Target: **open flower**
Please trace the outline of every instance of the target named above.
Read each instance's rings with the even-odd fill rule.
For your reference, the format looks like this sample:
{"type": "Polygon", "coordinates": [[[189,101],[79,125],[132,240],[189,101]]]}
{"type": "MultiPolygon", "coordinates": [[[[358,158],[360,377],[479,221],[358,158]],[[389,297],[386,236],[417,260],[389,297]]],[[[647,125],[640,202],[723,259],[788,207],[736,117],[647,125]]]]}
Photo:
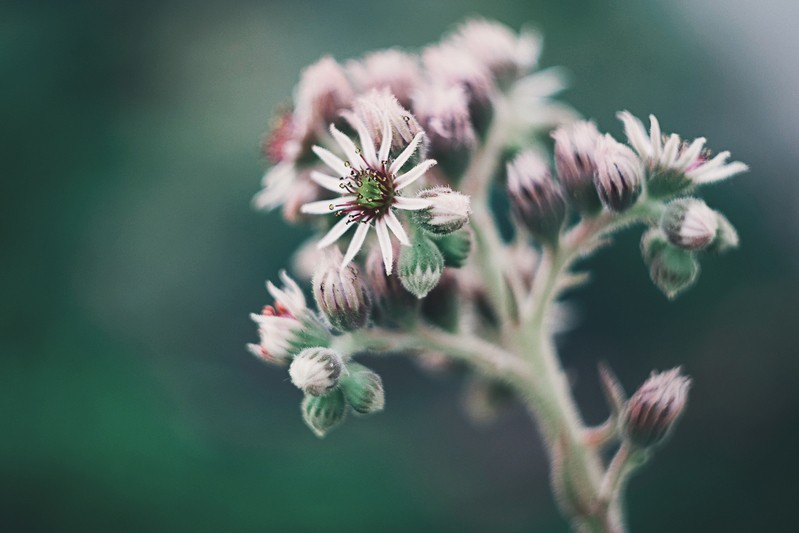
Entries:
{"type": "Polygon", "coordinates": [[[648,136],[642,122],[627,111],[623,111],[617,115],[624,125],[625,133],[631,146],[635,149],[647,168],[650,193],[656,195],[678,192],[694,186],[723,180],[748,170],[748,166],[741,162],[727,162],[731,152],[724,151],[712,157],[708,150],[704,148],[706,139],[701,137],[690,143],[685,142],[676,134],[667,135],[662,134],[659,122],[654,115],[650,115],[650,131],[648,136]]]}
{"type": "Polygon", "coordinates": [[[419,132],[394,160],[388,159],[392,141],[392,130],[390,122],[384,117],[380,146],[377,150],[371,133],[361,120],[352,117],[353,126],[359,135],[361,148],[357,148],[353,141],[331,124],[330,131],[346,156],[346,162],[324,148],[314,145],[313,150],[335,174],[331,176],[317,171],[311,172],[311,179],[324,188],[344,195],[339,198],[308,203],[302,206],[302,212],[312,214],[327,214],[333,212],[341,218],[319,242],[317,246],[321,249],[334,243],[354,224],[357,228],[343,259],[342,267],[348,264],[360,250],[370,227],[374,225],[387,274],[391,273],[393,262],[393,250],[389,234],[389,229],[403,245],[410,246],[410,241],[401,223],[395,214],[395,210],[414,210],[425,209],[431,205],[430,200],[404,197],[399,193],[420,178],[436,161],[431,159],[425,160],[404,173],[399,172],[421,142],[424,132],[419,132]]]}
{"type": "Polygon", "coordinates": [[[285,288],[280,289],[271,282],[267,282],[267,289],[274,299],[274,305],[266,305],[260,314],[252,313],[250,318],[258,324],[260,344],[248,344],[247,347],[254,355],[267,362],[280,365],[286,364],[296,352],[303,348],[306,341],[323,342],[324,333],[314,315],[308,308],[302,291],[295,281],[288,276],[285,271],[281,271],[280,276],[285,288]]]}

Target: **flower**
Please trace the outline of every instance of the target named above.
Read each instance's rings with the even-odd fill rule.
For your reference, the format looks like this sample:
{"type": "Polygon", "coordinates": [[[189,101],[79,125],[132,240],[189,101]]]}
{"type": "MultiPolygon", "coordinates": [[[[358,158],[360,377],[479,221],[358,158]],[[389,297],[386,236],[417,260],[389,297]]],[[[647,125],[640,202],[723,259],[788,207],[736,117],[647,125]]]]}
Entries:
{"type": "Polygon", "coordinates": [[[326,259],[320,263],[312,279],[313,291],[317,306],[335,329],[342,331],[352,331],[365,326],[369,318],[372,304],[370,294],[358,268],[355,264],[348,265],[343,268],[338,267],[342,258],[341,253],[337,248],[333,248],[332,252],[328,254],[326,259]]]}
{"type": "Polygon", "coordinates": [[[617,116],[623,123],[626,135],[630,144],[636,151],[647,168],[650,194],[659,195],[679,192],[693,186],[719,181],[748,170],[748,166],[740,162],[727,162],[731,152],[724,151],[711,158],[709,152],[703,148],[707,139],[700,137],[689,144],[681,139],[677,134],[662,135],[658,120],[654,115],[650,115],[650,132],[647,136],[643,123],[627,111],[619,112],[617,116]]]}
{"type": "Polygon", "coordinates": [[[326,214],[334,211],[341,218],[319,242],[317,246],[321,249],[333,244],[353,225],[358,226],[342,262],[342,267],[346,266],[360,250],[370,227],[374,225],[387,274],[391,274],[393,262],[393,250],[389,233],[389,229],[403,245],[410,246],[410,241],[400,221],[395,214],[395,210],[423,210],[432,204],[429,200],[402,196],[400,192],[423,176],[437,162],[431,159],[425,160],[404,173],[398,173],[414,152],[424,136],[424,132],[419,132],[395,159],[389,159],[389,152],[392,142],[392,129],[388,118],[383,118],[381,143],[377,150],[371,133],[361,120],[353,116],[353,124],[360,138],[361,149],[357,148],[353,141],[334,126],[330,125],[330,132],[348,159],[343,160],[325,148],[314,146],[313,150],[328,167],[334,171],[334,176],[315,171],[311,173],[311,178],[323,188],[343,194],[340,198],[313,202],[303,205],[301,211],[310,214],[326,214]]]}
{"type": "Polygon", "coordinates": [[[566,205],[559,184],[552,178],[548,163],[540,156],[532,150],[527,150],[516,156],[513,161],[507,164],[507,188],[513,212],[517,220],[535,236],[551,244],[556,242],[566,216],[566,205]]]}
{"type": "Polygon", "coordinates": [[[274,305],[266,305],[260,314],[251,314],[252,320],[257,323],[260,339],[259,344],[248,344],[247,348],[259,358],[267,362],[280,365],[286,364],[297,351],[302,348],[306,340],[312,340],[316,333],[316,340],[324,339],[324,335],[313,314],[308,308],[302,291],[295,281],[288,276],[285,271],[280,271],[280,277],[284,285],[282,289],[267,281],[267,290],[274,299],[274,305]]]}
{"type": "Polygon", "coordinates": [[[415,212],[415,219],[423,229],[435,235],[447,235],[461,228],[468,222],[471,212],[470,197],[461,193],[452,190],[447,186],[440,186],[422,191],[418,194],[419,198],[430,200],[431,204],[429,208],[415,212]]]}
{"type": "Polygon", "coordinates": [[[314,396],[322,396],[334,389],[338,385],[344,364],[340,355],[332,349],[321,347],[310,347],[303,350],[294,358],[289,369],[289,374],[293,384],[308,394],[314,396]]]}
{"type": "Polygon", "coordinates": [[[595,124],[590,121],[577,121],[568,125],[564,125],[553,132],[555,162],[559,179],[568,200],[577,210],[587,214],[596,211],[602,206],[592,179],[596,169],[594,157],[597,141],[601,136],[595,124]]]}
{"type": "Polygon", "coordinates": [[[717,214],[705,204],[703,200],[692,198],[684,198],[670,202],[663,213],[660,222],[660,226],[670,242],[679,247],[690,250],[701,250],[708,246],[716,237],[719,225],[717,214]]]}

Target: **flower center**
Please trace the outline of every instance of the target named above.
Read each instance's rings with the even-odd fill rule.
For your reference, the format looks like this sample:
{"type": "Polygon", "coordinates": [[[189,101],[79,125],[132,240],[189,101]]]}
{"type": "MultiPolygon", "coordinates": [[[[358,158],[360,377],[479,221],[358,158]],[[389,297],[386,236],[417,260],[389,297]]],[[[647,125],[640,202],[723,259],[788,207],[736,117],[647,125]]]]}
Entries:
{"type": "Polygon", "coordinates": [[[384,163],[379,170],[369,168],[362,170],[353,170],[351,175],[341,185],[345,191],[355,196],[355,200],[348,203],[340,212],[348,215],[350,222],[361,222],[368,223],[385,215],[391,207],[396,193],[392,177],[387,172],[384,163]]]}

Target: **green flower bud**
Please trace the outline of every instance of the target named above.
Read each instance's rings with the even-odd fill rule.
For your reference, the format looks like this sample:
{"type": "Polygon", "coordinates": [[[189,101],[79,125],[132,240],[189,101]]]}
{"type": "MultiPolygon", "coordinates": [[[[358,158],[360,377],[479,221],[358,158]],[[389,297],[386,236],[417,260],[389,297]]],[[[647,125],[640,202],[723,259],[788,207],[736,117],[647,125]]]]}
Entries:
{"type": "Polygon", "coordinates": [[[644,260],[649,267],[650,277],[655,285],[670,299],[674,298],[680,293],[695,283],[699,273],[699,265],[692,252],[671,245],[660,230],[655,229],[647,232],[642,239],[642,253],[644,260]]]}
{"type": "Polygon", "coordinates": [[[342,422],[346,415],[346,410],[347,404],[345,400],[344,393],[339,389],[335,389],[326,395],[320,396],[306,395],[302,402],[301,407],[304,421],[313,432],[319,437],[323,437],[332,429],[342,422]]]}
{"type": "Polygon", "coordinates": [[[650,447],[662,443],[669,434],[684,411],[687,401],[687,395],[692,380],[682,374],[679,367],[659,374],[654,372],[633,395],[626,404],[621,416],[621,422],[625,438],[635,445],[644,448],[650,447]]]}
{"type": "Polygon", "coordinates": [[[465,265],[467,259],[471,251],[472,242],[471,233],[467,230],[460,230],[434,240],[434,242],[443,256],[444,260],[444,265],[447,267],[460,268],[465,265]]]}
{"type": "Polygon", "coordinates": [[[294,385],[308,394],[315,396],[320,396],[326,394],[337,386],[343,364],[342,357],[330,348],[314,347],[304,349],[294,358],[289,369],[289,374],[294,385]]]}
{"type": "Polygon", "coordinates": [[[406,289],[418,298],[423,298],[436,286],[441,276],[444,266],[444,258],[438,248],[430,239],[423,235],[417,233],[410,247],[403,247],[400,255],[398,268],[401,282],[406,289]]]}
{"type": "Polygon", "coordinates": [[[660,226],[670,242],[676,246],[690,250],[699,250],[705,248],[715,239],[718,228],[717,214],[701,200],[690,198],[683,198],[671,202],[667,205],[660,222],[660,226]]]}
{"type": "Polygon", "coordinates": [[[341,378],[340,386],[346,400],[356,412],[363,414],[370,414],[383,410],[385,402],[385,396],[382,381],[379,375],[362,365],[350,362],[347,366],[347,374],[341,378]]]}

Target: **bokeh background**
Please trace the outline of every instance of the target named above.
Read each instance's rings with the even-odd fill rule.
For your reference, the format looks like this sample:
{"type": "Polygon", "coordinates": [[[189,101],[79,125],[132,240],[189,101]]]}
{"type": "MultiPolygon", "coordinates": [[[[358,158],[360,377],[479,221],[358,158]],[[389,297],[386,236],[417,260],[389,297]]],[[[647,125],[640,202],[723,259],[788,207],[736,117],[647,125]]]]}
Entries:
{"type": "Polygon", "coordinates": [[[0,30],[2,175],[0,313],[0,528],[4,531],[567,531],[550,496],[543,452],[524,410],[514,405],[492,426],[482,429],[470,424],[459,403],[465,379],[456,375],[431,378],[406,359],[369,360],[387,384],[387,411],[377,417],[350,421],[320,442],[304,427],[299,414],[300,395],[282,371],[261,365],[243,347],[257,337],[247,314],[267,302],[263,281],[274,276],[308,232],[249,208],[264,168],[258,146],[275,108],[289,97],[302,67],[328,52],[341,60],[392,45],[418,49],[470,14],[496,18],[517,28],[527,22],[546,33],[545,66],[564,65],[572,72],[572,87],[563,97],[609,132],[622,133],[614,112],[657,113],[665,127],[689,137],[701,135],[751,165],[751,173],[706,190],[706,199],[737,225],[744,245],[732,255],[705,259],[699,286],[671,304],[651,286],[632,231],[596,258],[594,284],[571,298],[583,321],[560,344],[587,419],[599,422],[605,415],[593,365],[601,357],[610,363],[630,390],[651,371],[682,363],[695,380],[690,408],[672,441],[630,485],[629,506],[632,529],[640,532],[789,531],[795,524],[799,398],[799,250],[798,223],[799,39],[794,29],[799,7],[793,0],[429,1],[376,2],[362,1],[168,2],[23,2],[2,7],[0,30]]]}

